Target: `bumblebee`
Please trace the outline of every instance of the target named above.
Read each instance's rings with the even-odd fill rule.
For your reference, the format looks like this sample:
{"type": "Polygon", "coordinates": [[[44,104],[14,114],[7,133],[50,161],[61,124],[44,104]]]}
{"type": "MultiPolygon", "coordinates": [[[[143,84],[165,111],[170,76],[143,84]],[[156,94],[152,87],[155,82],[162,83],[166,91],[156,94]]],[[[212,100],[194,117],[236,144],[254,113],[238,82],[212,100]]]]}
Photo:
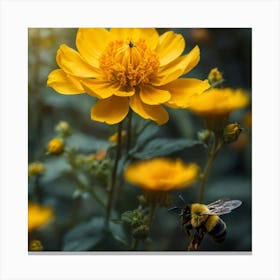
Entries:
{"type": "MultiPolygon", "coordinates": [[[[221,243],[225,240],[227,232],[227,228],[225,222],[218,216],[230,213],[234,209],[240,206],[243,203],[239,200],[227,200],[221,199],[207,205],[198,203],[191,204],[184,207],[180,209],[180,216],[182,221],[182,225],[189,239],[189,243],[188,250],[197,250],[199,246],[205,235],[208,234],[216,243],[221,243]]],[[[178,208],[179,207],[174,207],[172,210],[178,208]]],[[[182,197],[180,198],[184,201],[182,197]]]]}

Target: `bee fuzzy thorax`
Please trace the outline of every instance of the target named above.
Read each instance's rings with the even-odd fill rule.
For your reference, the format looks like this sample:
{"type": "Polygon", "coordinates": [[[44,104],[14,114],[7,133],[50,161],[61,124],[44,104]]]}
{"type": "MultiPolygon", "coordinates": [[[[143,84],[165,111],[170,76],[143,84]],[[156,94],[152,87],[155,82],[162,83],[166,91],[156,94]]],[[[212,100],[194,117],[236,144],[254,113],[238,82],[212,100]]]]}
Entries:
{"type": "Polygon", "coordinates": [[[195,203],[196,204],[192,204],[191,209],[192,216],[191,221],[192,226],[195,227],[195,228],[200,226],[201,224],[202,223],[206,221],[208,217],[207,215],[202,215],[202,213],[209,212],[209,210],[207,206],[203,204],[195,203]]]}

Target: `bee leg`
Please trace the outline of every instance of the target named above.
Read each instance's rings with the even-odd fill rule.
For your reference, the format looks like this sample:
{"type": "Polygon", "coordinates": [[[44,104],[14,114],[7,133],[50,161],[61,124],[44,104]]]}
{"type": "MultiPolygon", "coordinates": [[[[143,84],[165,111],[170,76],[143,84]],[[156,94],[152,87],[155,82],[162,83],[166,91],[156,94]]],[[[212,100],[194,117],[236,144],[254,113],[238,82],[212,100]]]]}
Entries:
{"type": "Polygon", "coordinates": [[[203,238],[205,233],[203,229],[201,228],[199,228],[195,230],[193,235],[191,236],[190,241],[188,247],[188,251],[194,251],[198,250],[198,249],[203,238]]]}

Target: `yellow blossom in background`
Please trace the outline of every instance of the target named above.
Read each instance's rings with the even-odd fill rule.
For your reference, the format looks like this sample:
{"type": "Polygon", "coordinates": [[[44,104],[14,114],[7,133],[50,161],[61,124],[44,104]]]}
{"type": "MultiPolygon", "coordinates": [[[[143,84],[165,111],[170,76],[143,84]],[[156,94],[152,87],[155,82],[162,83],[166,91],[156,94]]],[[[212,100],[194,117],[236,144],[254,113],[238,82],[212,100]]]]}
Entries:
{"type": "Polygon", "coordinates": [[[28,231],[32,231],[44,225],[52,219],[54,215],[54,212],[52,208],[51,207],[43,206],[40,205],[35,203],[29,202],[28,207],[28,231]]]}
{"type": "Polygon", "coordinates": [[[48,153],[58,155],[62,153],[64,149],[64,143],[61,139],[57,138],[55,138],[51,140],[48,144],[48,153]]]}
{"type": "Polygon", "coordinates": [[[163,158],[155,158],[150,160],[141,161],[133,163],[126,168],[124,174],[126,180],[130,183],[139,186],[145,190],[156,191],[170,191],[181,188],[187,187],[191,184],[195,182],[198,176],[199,172],[199,168],[195,163],[185,164],[181,159],[174,160],[163,158]]]}
{"type": "Polygon", "coordinates": [[[190,99],[188,109],[189,109],[198,115],[203,116],[209,116],[226,115],[235,110],[243,108],[249,104],[249,98],[245,91],[238,89],[236,90],[229,88],[220,89],[216,88],[211,89],[207,90],[201,94],[194,95],[190,99]]]}
{"type": "Polygon", "coordinates": [[[184,107],[190,95],[202,92],[209,87],[208,80],[203,81],[193,78],[179,78],[195,68],[200,59],[200,51],[197,45],[188,54],[182,55],[185,48],[185,41],[182,35],[169,31],[160,36],[155,28],[113,28],[109,30],[102,28],[80,28],[77,33],[76,40],[77,51],[64,44],[60,46],[56,58],[59,68],[49,74],[47,84],[61,94],[79,94],[86,93],[100,100],[91,108],[91,119],[95,121],[104,122],[108,124],[115,124],[121,122],[131,109],[143,118],[152,120],[161,125],[168,121],[169,116],[163,105],[178,108],[184,107]]]}
{"type": "Polygon", "coordinates": [[[41,251],[43,250],[43,246],[40,240],[33,240],[30,242],[29,249],[31,251],[41,251]]]}
{"type": "MultiPolygon", "coordinates": [[[[111,142],[113,142],[117,143],[118,139],[118,134],[117,132],[115,133],[114,134],[110,136],[108,140],[111,142]]],[[[121,132],[121,137],[123,141],[126,137],[127,135],[127,132],[124,130],[122,131],[121,132]]]]}
{"type": "Polygon", "coordinates": [[[28,165],[28,174],[29,176],[38,175],[42,175],[44,173],[45,169],[45,168],[44,164],[43,164],[39,162],[34,162],[28,165]]]}
{"type": "Polygon", "coordinates": [[[235,110],[243,108],[249,104],[249,97],[245,91],[241,89],[237,89],[225,88],[221,89],[217,88],[212,88],[200,94],[193,95],[189,100],[188,109],[194,113],[204,118],[206,122],[207,129],[214,131],[216,135],[222,136],[224,128],[228,121],[230,113],[235,110]]]}

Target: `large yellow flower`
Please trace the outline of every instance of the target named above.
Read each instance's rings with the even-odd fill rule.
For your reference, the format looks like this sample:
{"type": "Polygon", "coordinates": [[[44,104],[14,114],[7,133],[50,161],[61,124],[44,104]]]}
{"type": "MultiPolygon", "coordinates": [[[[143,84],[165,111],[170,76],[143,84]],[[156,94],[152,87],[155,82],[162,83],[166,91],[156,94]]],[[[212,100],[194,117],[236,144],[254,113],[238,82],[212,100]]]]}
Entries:
{"type": "Polygon", "coordinates": [[[104,28],[82,28],[77,31],[76,42],[77,51],[65,45],[61,45],[57,53],[56,61],[60,69],[53,70],[49,75],[47,84],[58,92],[64,94],[77,94],[86,93],[100,100],[91,108],[91,116],[92,120],[113,124],[121,122],[126,116],[130,108],[143,118],[152,120],[160,125],[166,123],[169,117],[163,105],[177,108],[185,106],[189,95],[202,92],[209,87],[208,80],[203,81],[192,78],[178,78],[194,68],[200,60],[200,51],[197,45],[187,55],[182,55],[185,48],[185,42],[182,35],[169,31],[159,36],[155,28],[115,28],[108,30],[104,28]]]}
{"type": "Polygon", "coordinates": [[[127,167],[124,174],[127,181],[133,184],[137,185],[145,190],[156,191],[162,191],[164,192],[186,187],[195,182],[198,176],[199,172],[199,167],[195,164],[185,164],[181,159],[174,160],[163,158],[156,158],[149,160],[141,161],[133,163],[127,167]]]}
{"type": "Polygon", "coordinates": [[[42,226],[51,220],[54,214],[54,212],[52,208],[45,206],[41,206],[40,204],[29,202],[28,207],[28,231],[32,231],[42,226]]]}

